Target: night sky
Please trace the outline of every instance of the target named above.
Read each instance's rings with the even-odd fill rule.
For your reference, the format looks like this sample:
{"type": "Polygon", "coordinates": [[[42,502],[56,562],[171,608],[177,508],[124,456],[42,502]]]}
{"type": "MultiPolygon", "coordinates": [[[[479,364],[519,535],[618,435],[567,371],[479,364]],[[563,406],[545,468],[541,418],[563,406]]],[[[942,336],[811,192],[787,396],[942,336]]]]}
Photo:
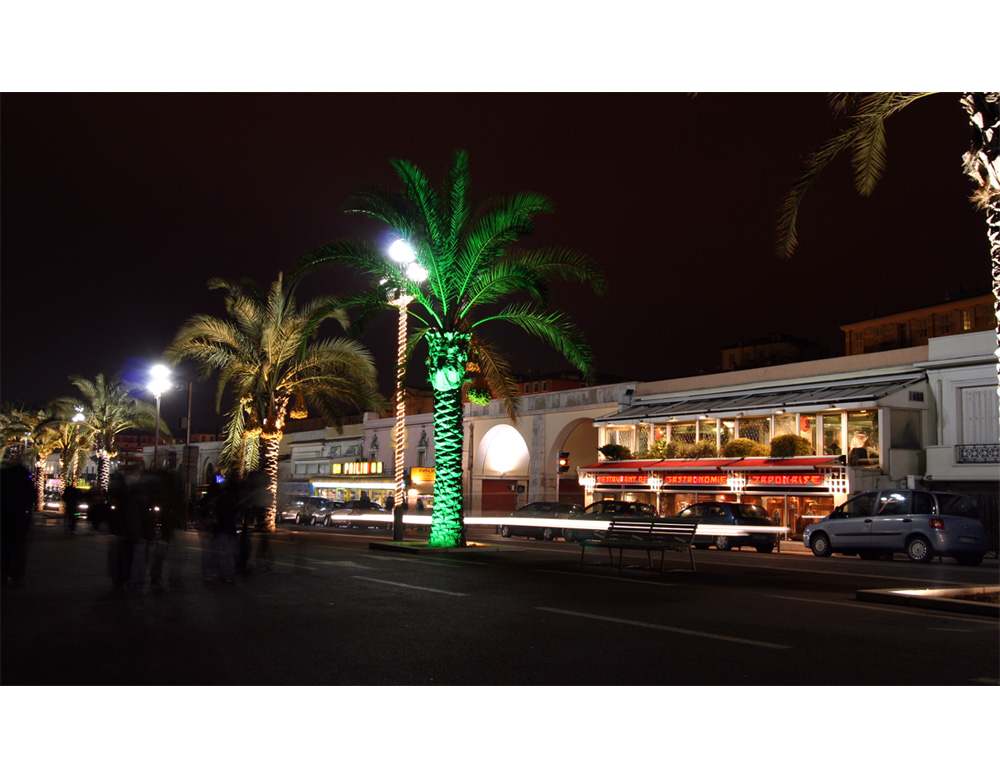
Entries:
{"type": "MultiPolygon", "coordinates": [[[[389,237],[374,222],[342,212],[354,187],[375,183],[398,189],[389,158],[409,158],[438,184],[457,147],[469,150],[473,188],[504,194],[530,189],[550,196],[557,211],[537,219],[536,233],[523,244],[571,246],[591,255],[605,270],[610,289],[600,298],[577,286],[558,287],[552,304],[571,313],[593,346],[598,372],[644,381],[715,370],[722,346],[779,332],[815,341],[842,354],[842,324],[990,289],[985,219],[968,202],[971,185],[959,168],[968,140],[967,120],[954,93],[920,100],[888,123],[888,171],[871,199],[856,195],[847,156],[833,165],[807,195],[799,219],[800,247],[792,261],[778,261],[774,251],[776,211],[809,152],[836,127],[823,93],[704,93],[370,94],[4,94],[2,102],[2,400],[41,403],[76,392],[67,376],[122,373],[139,384],[185,320],[196,313],[224,314],[222,295],[205,287],[210,276],[249,277],[266,285],[311,247],[341,236],[389,237]]],[[[520,372],[548,372],[568,367],[552,350],[518,333],[494,333],[520,372]]],[[[376,353],[383,387],[388,391],[395,351],[395,317],[389,313],[361,339],[376,353]]],[[[323,270],[302,287],[302,297],[347,291],[358,283],[344,271],[323,270]]],[[[221,420],[210,414],[214,385],[195,386],[195,430],[209,430],[221,420]]],[[[163,396],[164,417],[174,427],[187,404],[183,393],[163,396]]],[[[423,365],[411,370],[411,384],[425,378],[423,365]]]]}

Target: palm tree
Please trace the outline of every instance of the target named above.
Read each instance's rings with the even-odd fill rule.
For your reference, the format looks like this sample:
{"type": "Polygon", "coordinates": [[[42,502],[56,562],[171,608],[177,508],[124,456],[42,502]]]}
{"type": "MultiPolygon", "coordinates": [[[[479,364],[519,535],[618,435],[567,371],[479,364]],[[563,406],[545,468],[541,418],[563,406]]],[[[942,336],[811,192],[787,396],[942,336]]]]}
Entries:
{"type": "Polygon", "coordinates": [[[36,510],[40,512],[44,510],[44,470],[47,459],[58,447],[60,417],[56,416],[54,406],[36,409],[23,405],[5,403],[0,418],[0,437],[3,441],[4,456],[16,443],[20,448],[22,460],[26,463],[31,462],[34,466],[36,497],[36,510]]]}
{"type": "Polygon", "coordinates": [[[333,297],[317,298],[298,308],[293,293],[296,281],[285,281],[281,273],[266,294],[251,280],[234,281],[218,278],[210,280],[209,289],[225,289],[228,319],[196,314],[182,326],[166,353],[174,362],[188,357],[197,361],[204,379],[218,369],[220,373],[215,404],[219,411],[227,390],[232,396],[222,458],[227,467],[242,476],[258,467],[259,442],[262,438],[271,499],[265,522],[267,529],[274,530],[277,499],[277,475],[278,453],[286,417],[306,418],[308,403],[333,426],[342,427],[341,407],[346,404],[361,410],[383,411],[386,403],[377,390],[377,377],[373,358],[366,348],[350,338],[318,339],[314,336],[320,324],[331,317],[347,327],[347,314],[333,297]]]}
{"type": "Polygon", "coordinates": [[[405,310],[421,325],[408,341],[410,350],[425,340],[430,383],[433,387],[436,470],[430,546],[443,547],[461,545],[463,522],[461,468],[463,441],[462,391],[472,376],[480,397],[486,384],[508,403],[508,413],[515,415],[515,390],[509,373],[510,365],[482,335],[485,324],[506,321],[550,344],[588,377],[592,374],[592,354],[581,333],[563,312],[547,310],[548,282],[554,278],[580,281],[602,292],[604,277],[587,257],[564,247],[530,251],[515,246],[518,238],[531,232],[533,217],[553,210],[552,202],[542,195],[528,191],[473,204],[468,195],[470,180],[467,152],[458,151],[439,195],[419,168],[406,160],[391,161],[404,190],[398,194],[379,187],[366,187],[353,194],[359,205],[350,209],[387,224],[394,234],[408,241],[417,255],[417,262],[426,272],[426,281],[416,281],[391,265],[373,242],[345,238],[326,244],[303,257],[298,268],[302,274],[321,264],[343,263],[372,279],[372,289],[356,297],[354,304],[362,308],[362,318],[391,307],[390,300],[401,295],[413,296],[405,310]],[[513,295],[524,293],[528,299],[513,303],[513,295]]]}
{"type": "Polygon", "coordinates": [[[84,398],[82,427],[88,434],[98,461],[98,483],[103,492],[108,492],[110,460],[117,455],[116,447],[117,435],[129,429],[152,429],[169,438],[171,433],[162,418],[157,425],[155,405],[140,401],[131,396],[119,377],[105,378],[102,372],[92,381],[81,376],[70,376],[70,382],[79,389],[84,398]]]}
{"type": "MultiPolygon", "coordinates": [[[[797,245],[796,220],[805,193],[822,170],[844,150],[850,149],[855,170],[855,184],[860,195],[869,196],[885,170],[885,120],[929,93],[842,93],[831,96],[831,104],[836,114],[849,116],[849,124],[806,158],[804,172],[782,204],[778,226],[778,255],[789,258],[797,245]]],[[[997,358],[998,392],[1000,389],[1000,92],[968,92],[961,95],[960,102],[969,119],[972,136],[970,149],[963,156],[963,170],[974,183],[973,201],[977,208],[986,211],[987,235],[990,243],[992,283],[995,313],[998,321],[996,354],[997,358]]]]}

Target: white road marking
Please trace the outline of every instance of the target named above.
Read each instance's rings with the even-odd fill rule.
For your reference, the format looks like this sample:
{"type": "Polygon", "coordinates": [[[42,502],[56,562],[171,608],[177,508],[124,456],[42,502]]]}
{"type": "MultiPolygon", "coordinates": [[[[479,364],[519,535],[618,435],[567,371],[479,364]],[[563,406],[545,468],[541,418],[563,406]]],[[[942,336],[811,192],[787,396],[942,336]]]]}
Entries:
{"type": "MultiPolygon", "coordinates": [[[[674,587],[676,583],[624,578],[620,576],[589,574],[587,573],[556,570],[536,569],[534,571],[550,574],[558,574],[571,576],[592,578],[609,580],[617,582],[634,584],[650,585],[664,587],[674,587]]],[[[665,573],[669,571],[690,571],[688,570],[665,570],[665,573]]]]}
{"type": "Polygon", "coordinates": [[[361,576],[355,576],[351,579],[358,579],[388,585],[395,587],[414,589],[454,596],[465,596],[469,594],[448,591],[432,588],[407,584],[361,576]]]}
{"type": "Polygon", "coordinates": [[[996,625],[997,621],[966,616],[957,613],[938,610],[930,610],[919,607],[908,607],[901,605],[895,605],[886,604],[881,606],[848,601],[837,601],[765,594],[761,594],[766,597],[787,600],[818,604],[826,606],[840,606],[884,612],[894,612],[902,614],[921,614],[940,618],[945,617],[958,620],[974,622],[989,625],[996,625]]]}
{"type": "Polygon", "coordinates": [[[697,637],[755,646],[763,648],[778,649],[792,649],[790,646],[723,635],[690,630],[618,618],[546,607],[535,607],[539,610],[589,619],[611,622],[645,628],[697,637]]]}

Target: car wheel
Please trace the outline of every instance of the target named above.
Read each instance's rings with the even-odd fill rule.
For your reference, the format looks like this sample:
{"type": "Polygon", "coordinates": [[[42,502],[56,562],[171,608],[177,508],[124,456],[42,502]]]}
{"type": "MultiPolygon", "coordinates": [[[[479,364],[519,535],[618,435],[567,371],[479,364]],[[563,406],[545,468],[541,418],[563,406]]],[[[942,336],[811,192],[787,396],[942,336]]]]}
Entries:
{"type": "Polygon", "coordinates": [[[757,552],[767,554],[771,553],[774,549],[775,545],[773,542],[756,545],[757,552]]]}
{"type": "Polygon", "coordinates": [[[963,566],[978,566],[982,561],[985,556],[981,553],[960,553],[955,556],[958,563],[963,566]]]}
{"type": "Polygon", "coordinates": [[[501,526],[501,536],[505,538],[511,538],[511,533],[509,527],[505,526],[501,526]]]}
{"type": "Polygon", "coordinates": [[[570,530],[567,529],[563,530],[563,538],[568,542],[575,542],[576,540],[574,533],[570,530]]]}
{"type": "Polygon", "coordinates": [[[556,536],[555,531],[549,528],[545,528],[543,532],[542,537],[544,540],[549,541],[553,540],[556,536]]]}
{"type": "Polygon", "coordinates": [[[928,563],[934,558],[934,552],[933,548],[927,539],[920,535],[916,535],[909,540],[906,545],[906,553],[912,561],[919,563],[928,563]]]}
{"type": "Polygon", "coordinates": [[[723,551],[729,551],[732,547],[732,543],[729,537],[725,536],[716,536],[715,539],[715,545],[718,550],[723,551]]]}
{"type": "Polygon", "coordinates": [[[810,542],[810,547],[815,556],[820,557],[827,557],[831,555],[832,549],[829,540],[825,534],[821,533],[814,534],[810,542]]]}

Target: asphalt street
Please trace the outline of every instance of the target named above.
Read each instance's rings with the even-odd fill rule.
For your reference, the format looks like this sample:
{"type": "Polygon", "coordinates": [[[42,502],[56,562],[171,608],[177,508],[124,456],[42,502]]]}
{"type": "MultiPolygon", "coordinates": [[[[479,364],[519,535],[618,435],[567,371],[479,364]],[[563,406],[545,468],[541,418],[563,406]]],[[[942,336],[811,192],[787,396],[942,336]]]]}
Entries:
{"type": "Polygon", "coordinates": [[[998,685],[1000,677],[1000,633],[997,619],[857,601],[857,590],[896,587],[936,587],[998,583],[995,559],[973,569],[949,563],[867,562],[845,556],[819,560],[787,543],[781,553],[694,551],[697,571],[688,571],[687,556],[669,553],[666,574],[644,568],[644,553],[628,557],[622,573],[594,551],[581,567],[578,545],[483,538],[497,546],[475,552],[424,554],[371,550],[370,541],[387,539],[385,532],[349,534],[283,526],[272,538],[271,561],[231,583],[205,578],[211,539],[196,532],[179,533],[170,547],[162,587],[150,585],[148,568],[133,588],[113,588],[107,571],[110,536],[81,532],[73,537],[52,524],[32,528],[25,587],[5,587],[2,600],[2,685],[627,685],[998,685]]]}

